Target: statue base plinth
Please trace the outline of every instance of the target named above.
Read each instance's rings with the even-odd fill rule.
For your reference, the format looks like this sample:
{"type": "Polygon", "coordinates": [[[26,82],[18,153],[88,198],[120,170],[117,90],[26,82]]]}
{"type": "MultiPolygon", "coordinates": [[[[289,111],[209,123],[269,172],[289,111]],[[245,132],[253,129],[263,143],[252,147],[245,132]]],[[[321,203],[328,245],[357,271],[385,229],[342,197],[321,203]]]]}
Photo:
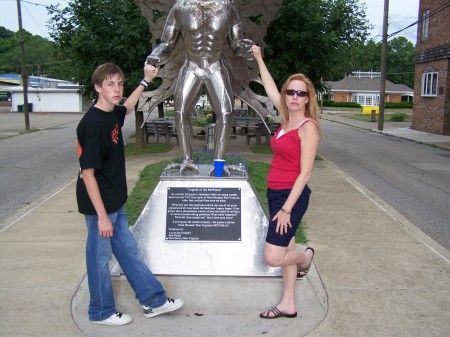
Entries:
{"type": "MultiPolygon", "coordinates": [[[[249,182],[246,172],[233,173],[226,177],[212,177],[208,175],[213,165],[199,165],[200,174],[190,173],[180,175],[178,171],[166,171],[161,176],[158,184],[132,230],[137,241],[139,253],[154,274],[177,275],[212,275],[235,276],[281,276],[281,268],[268,267],[264,262],[263,253],[268,220],[249,182]]],[[[121,274],[121,268],[116,262],[112,269],[112,274],[121,274]]]]}

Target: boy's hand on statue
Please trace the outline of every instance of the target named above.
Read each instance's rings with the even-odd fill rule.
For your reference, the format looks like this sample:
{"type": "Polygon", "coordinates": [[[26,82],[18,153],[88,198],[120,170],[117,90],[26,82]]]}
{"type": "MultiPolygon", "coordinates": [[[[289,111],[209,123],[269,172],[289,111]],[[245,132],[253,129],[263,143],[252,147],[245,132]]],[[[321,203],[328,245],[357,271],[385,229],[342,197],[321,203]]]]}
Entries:
{"type": "Polygon", "coordinates": [[[261,48],[258,46],[254,44],[251,48],[253,53],[254,57],[257,59],[262,57],[261,52],[261,48]]]}
{"type": "Polygon", "coordinates": [[[149,82],[153,80],[157,75],[158,73],[158,69],[157,67],[150,64],[146,63],[144,67],[144,78],[149,82]]]}

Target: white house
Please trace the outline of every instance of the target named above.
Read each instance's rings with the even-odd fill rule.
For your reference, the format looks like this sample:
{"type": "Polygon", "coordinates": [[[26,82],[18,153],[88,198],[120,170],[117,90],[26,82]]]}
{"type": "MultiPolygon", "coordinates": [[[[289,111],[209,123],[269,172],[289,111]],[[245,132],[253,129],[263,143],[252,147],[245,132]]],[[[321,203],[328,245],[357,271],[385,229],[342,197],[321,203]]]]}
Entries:
{"type": "MultiPolygon", "coordinates": [[[[83,112],[84,110],[83,98],[80,92],[80,85],[59,85],[55,88],[38,88],[28,87],[28,100],[30,112],[83,112]]],[[[12,96],[11,105],[12,111],[22,111],[24,102],[23,91],[23,87],[11,87],[10,89],[12,96]]]]}
{"type": "MultiPolygon", "coordinates": [[[[81,86],[77,84],[67,81],[49,78],[34,76],[29,76],[28,96],[29,112],[82,112],[86,110],[87,104],[91,104],[81,96],[81,86]]],[[[24,102],[23,92],[23,88],[20,75],[16,74],[2,74],[0,77],[0,85],[2,85],[2,91],[7,91],[11,92],[11,111],[22,111],[24,102]]]]}

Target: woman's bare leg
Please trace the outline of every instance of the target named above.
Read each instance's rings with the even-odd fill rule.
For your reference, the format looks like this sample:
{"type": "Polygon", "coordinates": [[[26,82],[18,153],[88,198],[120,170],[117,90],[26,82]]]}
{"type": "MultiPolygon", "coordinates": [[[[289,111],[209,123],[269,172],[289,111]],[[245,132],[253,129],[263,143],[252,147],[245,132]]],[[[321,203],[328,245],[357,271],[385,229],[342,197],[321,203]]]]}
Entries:
{"type": "MultiPolygon", "coordinates": [[[[300,250],[295,250],[296,245],[295,242],[295,237],[293,237],[287,247],[276,246],[266,243],[264,252],[265,258],[267,264],[274,267],[281,266],[283,275],[283,295],[281,300],[277,307],[281,312],[288,314],[292,314],[297,311],[296,304],[296,300],[295,287],[297,275],[297,262],[305,266],[312,262],[313,255],[310,249],[305,252],[300,250]]],[[[268,313],[269,316],[272,316],[272,313],[268,313]]]]}

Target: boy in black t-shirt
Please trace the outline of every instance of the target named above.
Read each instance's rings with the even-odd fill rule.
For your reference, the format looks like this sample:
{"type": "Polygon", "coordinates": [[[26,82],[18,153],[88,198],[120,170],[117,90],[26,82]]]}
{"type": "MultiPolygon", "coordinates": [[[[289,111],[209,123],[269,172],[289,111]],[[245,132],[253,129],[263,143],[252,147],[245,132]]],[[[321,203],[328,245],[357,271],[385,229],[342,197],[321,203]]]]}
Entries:
{"type": "Polygon", "coordinates": [[[161,284],[154,276],[138,255],[135,238],[128,227],[127,217],[123,207],[127,199],[127,193],[123,136],[121,129],[124,123],[125,115],[130,113],[138,101],[142,93],[149,83],[157,74],[158,69],[147,63],[144,68],[144,79],[122,106],[118,105],[123,95],[124,74],[118,66],[108,63],[99,66],[92,75],[92,81],[99,98],[81,120],[77,128],[78,150],[80,169],[76,193],[79,212],[85,215],[88,232],[86,247],[86,260],[88,280],[90,294],[89,319],[93,324],[122,325],[132,322],[131,316],[121,313],[116,310],[109,266],[109,261],[114,254],[143,309],[145,317],[152,317],[179,309],[184,304],[183,300],[167,298],[161,284]]]}

